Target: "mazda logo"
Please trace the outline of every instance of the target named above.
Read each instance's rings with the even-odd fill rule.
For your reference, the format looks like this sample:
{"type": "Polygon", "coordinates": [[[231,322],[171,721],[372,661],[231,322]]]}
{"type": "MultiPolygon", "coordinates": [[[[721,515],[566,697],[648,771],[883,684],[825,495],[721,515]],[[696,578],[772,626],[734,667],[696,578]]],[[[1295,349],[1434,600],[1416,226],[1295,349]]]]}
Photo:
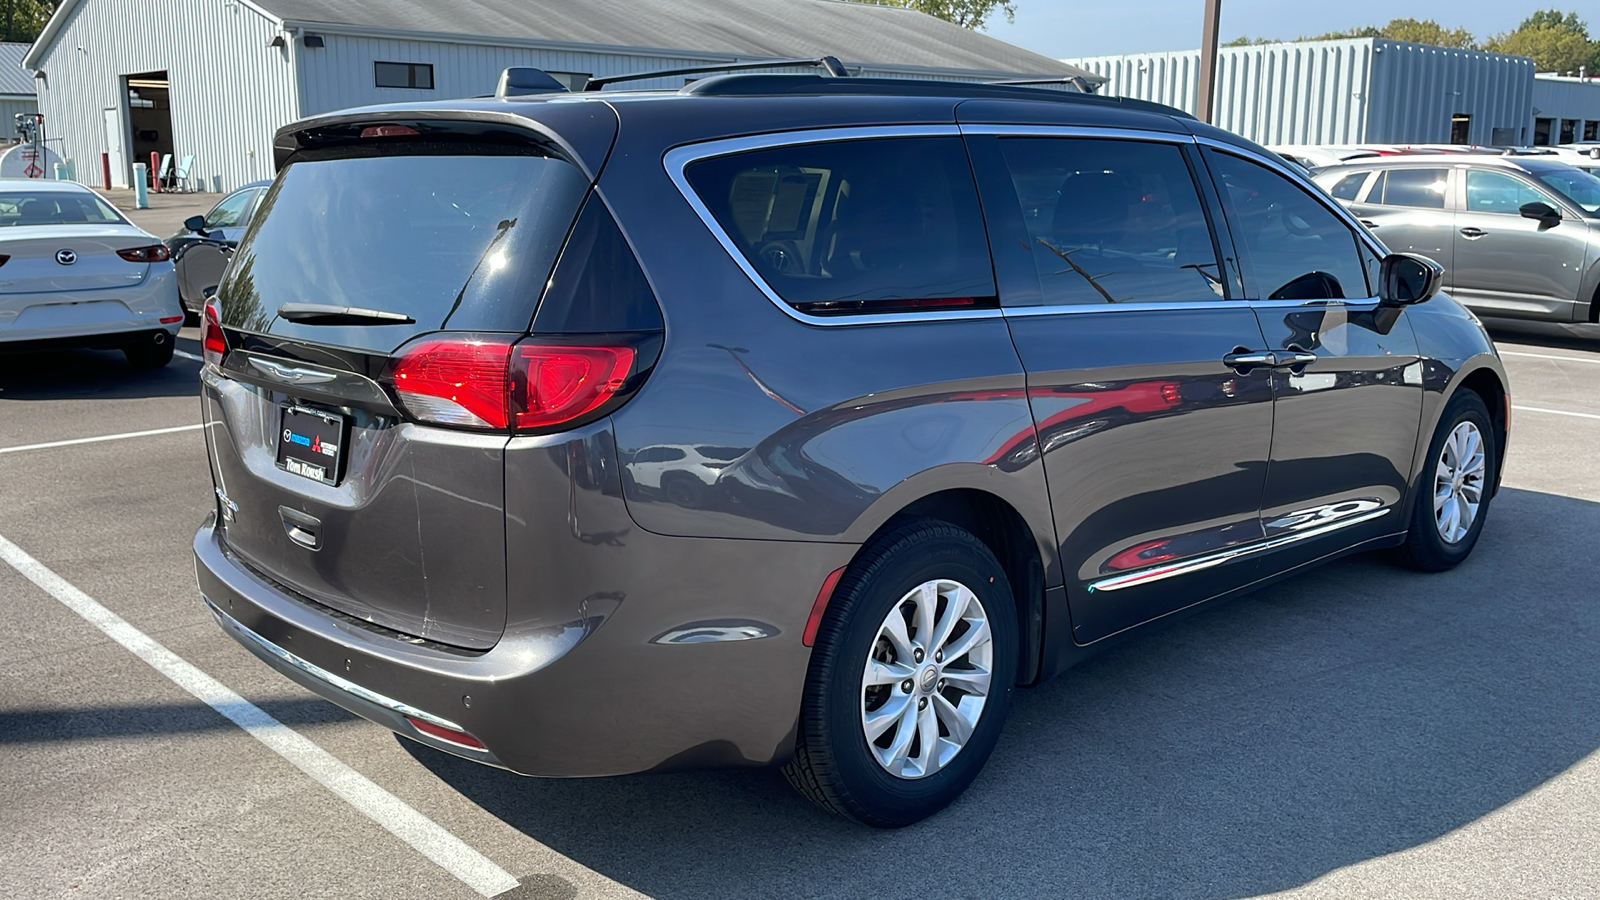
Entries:
{"type": "Polygon", "coordinates": [[[68,249],[62,249],[57,252],[55,256],[57,262],[62,265],[71,265],[75,263],[77,259],[75,251],[68,249]]]}

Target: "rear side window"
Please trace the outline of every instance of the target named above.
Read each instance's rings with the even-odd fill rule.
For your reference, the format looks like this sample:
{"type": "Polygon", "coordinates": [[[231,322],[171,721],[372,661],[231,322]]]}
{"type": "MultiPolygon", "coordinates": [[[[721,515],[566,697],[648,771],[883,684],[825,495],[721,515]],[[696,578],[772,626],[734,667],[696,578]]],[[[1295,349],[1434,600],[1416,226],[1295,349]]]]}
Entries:
{"type": "Polygon", "coordinates": [[[1224,297],[1215,247],[1191,171],[1178,145],[1154,142],[1061,138],[1004,138],[999,142],[1014,199],[1020,210],[1044,305],[1215,301],[1224,297]]]}
{"type": "Polygon", "coordinates": [[[996,293],[983,223],[967,156],[959,137],[931,137],[802,144],[719,157],[693,163],[685,170],[689,181],[735,247],[778,296],[801,311],[821,315],[908,309],[994,305],[996,293]]]}
{"type": "Polygon", "coordinates": [[[242,226],[247,220],[259,193],[258,189],[239,192],[226,198],[211,209],[205,216],[204,223],[207,228],[225,228],[242,226]]]}
{"type": "Polygon", "coordinates": [[[1443,209],[1445,205],[1445,193],[1448,180],[1447,169],[1396,169],[1386,171],[1381,187],[1382,198],[1380,202],[1384,205],[1432,209],[1443,209]]]}
{"type": "Polygon", "coordinates": [[[634,255],[609,211],[597,195],[591,195],[578,219],[537,311],[532,330],[540,334],[610,333],[662,330],[663,322],[656,299],[634,255]]]}
{"type": "Polygon", "coordinates": [[[1331,210],[1286,177],[1269,168],[1228,153],[1207,149],[1204,154],[1220,189],[1234,239],[1252,283],[1250,297],[1274,300],[1307,300],[1369,297],[1356,234],[1331,210]]]}
{"type": "Polygon", "coordinates": [[[1334,198],[1345,201],[1354,201],[1359,194],[1361,188],[1367,179],[1370,173],[1366,172],[1360,172],[1346,176],[1336,183],[1329,192],[1334,198]]]}
{"type": "Polygon", "coordinates": [[[589,185],[575,165],[518,145],[400,143],[372,147],[369,154],[292,159],[262,202],[219,291],[224,323],[234,328],[385,354],[418,334],[439,330],[524,332],[589,185]],[[285,303],[316,304],[398,313],[416,320],[406,324],[315,324],[278,318],[277,311],[285,303]]]}

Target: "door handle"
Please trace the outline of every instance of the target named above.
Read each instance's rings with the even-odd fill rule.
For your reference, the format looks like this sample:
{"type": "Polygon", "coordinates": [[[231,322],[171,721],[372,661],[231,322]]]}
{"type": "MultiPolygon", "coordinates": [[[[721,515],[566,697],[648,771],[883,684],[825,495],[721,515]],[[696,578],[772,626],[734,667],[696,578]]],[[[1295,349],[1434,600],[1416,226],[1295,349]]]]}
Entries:
{"type": "Polygon", "coordinates": [[[1470,239],[1474,239],[1479,238],[1489,233],[1477,227],[1468,227],[1460,230],[1460,234],[1470,239]]]}
{"type": "Polygon", "coordinates": [[[1314,353],[1298,350],[1241,351],[1228,354],[1223,359],[1224,364],[1243,373],[1252,368],[1289,368],[1307,365],[1316,361],[1318,357],[1314,353]]]}
{"type": "Polygon", "coordinates": [[[1381,226],[1379,225],[1380,224],[1368,219],[1359,219],[1361,224],[1370,229],[1375,229],[1381,226]]]}

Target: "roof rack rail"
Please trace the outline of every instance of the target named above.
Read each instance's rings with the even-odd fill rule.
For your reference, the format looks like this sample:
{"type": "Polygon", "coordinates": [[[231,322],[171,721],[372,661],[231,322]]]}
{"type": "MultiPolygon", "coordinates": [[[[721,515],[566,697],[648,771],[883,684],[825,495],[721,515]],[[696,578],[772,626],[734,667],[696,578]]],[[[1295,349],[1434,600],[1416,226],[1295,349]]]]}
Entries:
{"type": "Polygon", "coordinates": [[[984,82],[990,84],[1008,86],[1032,86],[1063,85],[1072,87],[1081,93],[1089,94],[1094,93],[1099,84],[1104,84],[1103,80],[1097,83],[1081,75],[999,80],[984,82]]]}
{"type": "Polygon", "coordinates": [[[806,59],[790,58],[741,63],[715,64],[667,70],[659,70],[591,78],[582,89],[586,92],[602,90],[606,85],[623,82],[687,75],[796,67],[811,67],[818,68],[831,77],[849,77],[849,72],[837,58],[832,55],[806,59]]]}

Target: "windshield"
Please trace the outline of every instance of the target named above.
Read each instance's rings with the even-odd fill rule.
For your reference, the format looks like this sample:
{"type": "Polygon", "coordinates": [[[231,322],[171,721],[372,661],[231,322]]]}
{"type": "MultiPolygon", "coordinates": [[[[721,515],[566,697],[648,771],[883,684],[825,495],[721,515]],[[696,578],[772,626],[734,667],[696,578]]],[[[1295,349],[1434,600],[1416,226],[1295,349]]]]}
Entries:
{"type": "Polygon", "coordinates": [[[263,200],[218,292],[224,323],[244,330],[386,353],[417,334],[442,329],[462,331],[525,331],[558,251],[576,215],[589,181],[573,164],[522,147],[419,144],[383,147],[379,154],[291,161],[263,200]],[[393,324],[317,324],[278,317],[279,308],[289,303],[374,310],[409,317],[414,322],[393,324]]]}
{"type": "Polygon", "coordinates": [[[125,224],[125,220],[108,204],[95,195],[73,191],[0,191],[0,226],[60,225],[75,224],[125,224]]]}
{"type": "Polygon", "coordinates": [[[1566,171],[1554,171],[1537,174],[1537,178],[1545,185],[1582,209],[1587,217],[1600,219],[1600,178],[1576,168],[1571,168],[1566,171]]]}

